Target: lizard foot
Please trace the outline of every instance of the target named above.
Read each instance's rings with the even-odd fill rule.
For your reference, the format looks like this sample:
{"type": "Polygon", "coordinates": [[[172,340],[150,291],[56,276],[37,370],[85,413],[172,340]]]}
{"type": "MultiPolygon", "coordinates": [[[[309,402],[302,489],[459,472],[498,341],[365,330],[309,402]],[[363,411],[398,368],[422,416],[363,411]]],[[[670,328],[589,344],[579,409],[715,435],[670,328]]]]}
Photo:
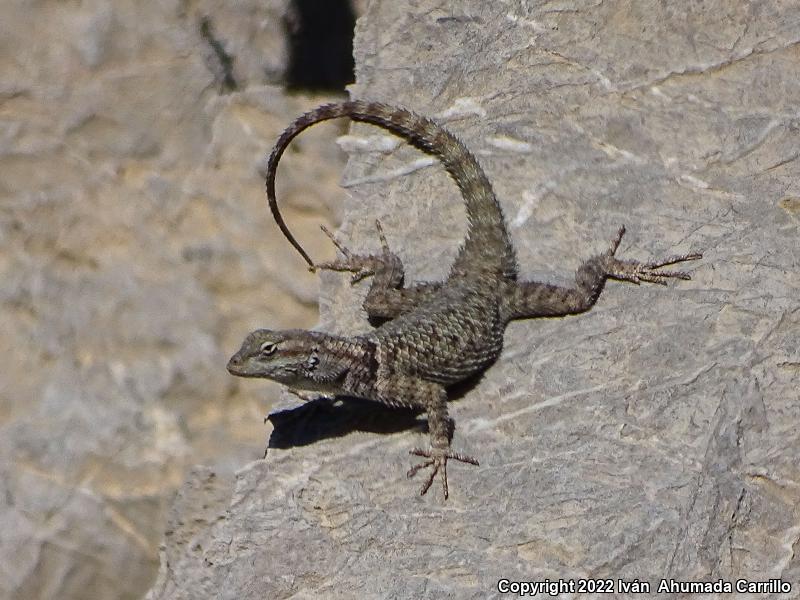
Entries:
{"type": "Polygon", "coordinates": [[[335,237],[324,225],[320,226],[322,230],[340,252],[343,258],[309,267],[312,272],[319,270],[329,270],[352,273],[351,284],[356,283],[367,277],[373,276],[380,272],[395,271],[402,273],[402,265],[399,258],[394,254],[390,250],[380,222],[376,220],[376,225],[381,245],[381,253],[377,255],[356,255],[340,242],[335,237]]]}
{"type": "Polygon", "coordinates": [[[686,280],[691,280],[690,273],[679,271],[658,271],[662,267],[688,261],[698,260],[704,256],[700,253],[694,253],[672,256],[662,260],[644,263],[636,260],[618,260],[614,255],[625,232],[626,227],[622,226],[606,254],[606,275],[611,278],[628,281],[638,284],[642,282],[647,282],[666,285],[668,277],[686,280]]]}
{"type": "Polygon", "coordinates": [[[420,490],[420,495],[425,495],[431,486],[437,473],[441,474],[442,483],[445,501],[448,497],[448,487],[446,466],[448,459],[452,459],[478,466],[479,462],[474,458],[458,453],[453,452],[446,448],[437,448],[433,447],[428,449],[415,448],[409,452],[410,454],[430,459],[424,462],[414,466],[407,472],[407,477],[411,479],[419,470],[431,467],[431,471],[430,475],[420,490]]]}

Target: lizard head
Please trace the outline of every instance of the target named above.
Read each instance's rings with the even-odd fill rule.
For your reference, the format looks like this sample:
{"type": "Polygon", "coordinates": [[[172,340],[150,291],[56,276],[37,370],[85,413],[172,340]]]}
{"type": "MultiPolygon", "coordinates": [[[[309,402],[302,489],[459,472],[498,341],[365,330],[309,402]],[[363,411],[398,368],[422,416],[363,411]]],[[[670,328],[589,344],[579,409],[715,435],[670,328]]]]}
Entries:
{"type": "Polygon", "coordinates": [[[266,378],[287,385],[303,389],[312,384],[320,361],[318,342],[314,333],[302,330],[289,330],[279,331],[260,329],[250,333],[245,339],[241,347],[230,359],[226,368],[231,374],[242,377],[266,378]]]}

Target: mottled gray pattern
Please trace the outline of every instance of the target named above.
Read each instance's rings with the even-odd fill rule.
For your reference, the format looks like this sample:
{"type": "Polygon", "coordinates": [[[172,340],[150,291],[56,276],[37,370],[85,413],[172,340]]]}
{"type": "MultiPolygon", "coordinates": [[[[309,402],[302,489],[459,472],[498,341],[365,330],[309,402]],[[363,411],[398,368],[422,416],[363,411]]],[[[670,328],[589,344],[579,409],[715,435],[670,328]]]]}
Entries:
{"type": "Polygon", "coordinates": [[[517,282],[517,266],[500,205],[483,170],[475,158],[457,138],[432,121],[401,108],[374,103],[356,101],[322,106],[299,117],[280,137],[268,161],[267,190],[271,209],[283,233],[313,268],[353,272],[355,281],[374,276],[365,309],[370,316],[394,318],[366,335],[344,339],[315,332],[259,330],[250,334],[227,367],[233,375],[271,379],[300,389],[362,397],[390,405],[424,408],[427,413],[431,446],[428,450],[416,449],[411,452],[429,459],[409,470],[409,477],[427,466],[432,469],[420,492],[425,495],[436,474],[440,473],[445,499],[448,495],[446,464],[449,458],[478,465],[477,460],[450,450],[451,428],[444,386],[457,383],[487,368],[500,355],[506,323],[513,318],[575,314],[589,309],[595,303],[607,278],[664,283],[667,277],[690,278],[686,273],[655,270],[666,265],[700,258],[699,254],[683,255],[652,264],[618,260],[613,256],[625,231],[623,227],[607,252],[589,259],[578,269],[574,288],[561,287],[535,282],[517,282]],[[295,136],[316,122],[343,116],[371,123],[400,135],[417,147],[438,157],[461,191],[467,211],[468,231],[445,283],[437,286],[426,284],[401,290],[403,263],[390,251],[378,223],[383,253],[376,255],[354,255],[334,240],[344,256],[336,261],[315,265],[289,231],[278,210],[274,190],[275,172],[283,151],[295,136]]]}

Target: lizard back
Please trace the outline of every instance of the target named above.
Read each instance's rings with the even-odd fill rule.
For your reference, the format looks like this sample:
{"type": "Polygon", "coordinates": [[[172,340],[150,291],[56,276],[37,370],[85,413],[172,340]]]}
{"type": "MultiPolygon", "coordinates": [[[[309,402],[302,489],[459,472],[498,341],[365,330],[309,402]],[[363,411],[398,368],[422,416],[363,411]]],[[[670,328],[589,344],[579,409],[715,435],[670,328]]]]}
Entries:
{"type": "Polygon", "coordinates": [[[506,325],[511,319],[560,316],[585,312],[594,306],[608,279],[665,284],[669,278],[690,279],[689,273],[662,268],[703,257],[698,252],[652,261],[625,260],[615,257],[626,228],[621,227],[605,251],[586,259],[577,270],[573,286],[561,286],[535,281],[518,281],[516,263],[501,209],[490,184],[475,158],[457,138],[430,120],[405,110],[376,103],[348,102],[321,107],[300,117],[282,134],[268,162],[267,189],[271,210],[285,236],[314,268],[352,273],[351,283],[371,276],[372,282],[362,305],[369,316],[389,320],[365,334],[348,337],[313,331],[259,329],[250,334],[228,364],[228,370],[236,376],[268,378],[300,390],[314,390],[335,395],[351,395],[391,405],[426,409],[430,447],[412,449],[409,453],[425,458],[406,473],[410,478],[421,470],[431,469],[419,493],[425,494],[440,473],[444,498],[448,497],[447,464],[450,459],[478,466],[477,459],[452,449],[453,423],[449,416],[447,387],[487,368],[500,354],[506,325]],[[447,281],[404,286],[402,260],[390,250],[380,224],[376,222],[382,249],[378,254],[354,254],[327,232],[342,255],[333,261],[315,265],[293,237],[280,216],[274,196],[275,170],[281,155],[292,138],[313,123],[341,116],[376,124],[408,140],[413,145],[439,158],[461,191],[466,206],[468,229],[447,281]]]}
{"type": "Polygon", "coordinates": [[[505,321],[499,310],[499,296],[497,286],[480,285],[469,279],[455,278],[435,296],[419,305],[417,309],[392,319],[363,337],[375,341],[378,349],[377,361],[387,374],[403,373],[448,386],[484,370],[497,359],[502,349],[505,321]]]}

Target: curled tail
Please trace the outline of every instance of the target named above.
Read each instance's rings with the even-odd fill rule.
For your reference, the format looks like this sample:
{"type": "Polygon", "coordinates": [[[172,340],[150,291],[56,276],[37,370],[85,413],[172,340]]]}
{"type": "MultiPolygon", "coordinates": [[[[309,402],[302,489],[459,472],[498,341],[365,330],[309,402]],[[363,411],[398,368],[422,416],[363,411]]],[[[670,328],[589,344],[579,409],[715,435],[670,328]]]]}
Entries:
{"type": "Polygon", "coordinates": [[[340,103],[323,105],[297,118],[280,136],[268,159],[266,185],[270,209],[281,231],[311,267],[314,263],[288,229],[279,211],[275,195],[275,175],[279,160],[290,141],[305,129],[318,122],[345,116],[355,121],[367,122],[385,129],[403,138],[417,148],[438,158],[457,185],[464,199],[469,226],[466,238],[452,269],[451,275],[466,274],[478,264],[497,270],[510,277],[516,276],[516,259],[508,235],[502,211],[486,175],[475,158],[455,136],[431,120],[404,109],[374,102],[351,101],[340,103]]]}

